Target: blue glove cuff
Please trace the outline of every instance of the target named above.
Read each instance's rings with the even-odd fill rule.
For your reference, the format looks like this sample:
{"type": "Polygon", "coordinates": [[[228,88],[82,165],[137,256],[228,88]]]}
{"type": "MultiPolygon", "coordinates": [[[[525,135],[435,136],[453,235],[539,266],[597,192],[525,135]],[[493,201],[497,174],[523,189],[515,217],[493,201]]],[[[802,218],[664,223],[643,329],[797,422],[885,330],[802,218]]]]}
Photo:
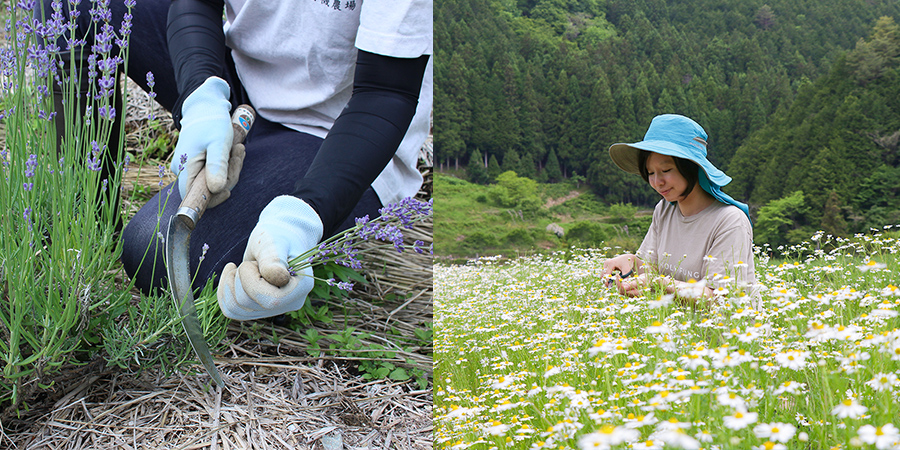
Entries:
{"type": "Polygon", "coordinates": [[[289,259],[295,257],[314,247],[321,241],[323,233],[323,224],[319,216],[314,209],[301,199],[288,195],[282,195],[272,200],[263,210],[260,214],[257,227],[264,227],[267,233],[281,237],[281,242],[289,242],[288,255],[289,259]]]}
{"type": "Polygon", "coordinates": [[[230,111],[231,107],[229,100],[230,94],[230,88],[226,81],[217,77],[209,77],[206,81],[194,90],[185,100],[182,106],[182,126],[192,121],[204,118],[209,114],[209,109],[214,108],[220,110],[224,110],[226,114],[230,111]]]}

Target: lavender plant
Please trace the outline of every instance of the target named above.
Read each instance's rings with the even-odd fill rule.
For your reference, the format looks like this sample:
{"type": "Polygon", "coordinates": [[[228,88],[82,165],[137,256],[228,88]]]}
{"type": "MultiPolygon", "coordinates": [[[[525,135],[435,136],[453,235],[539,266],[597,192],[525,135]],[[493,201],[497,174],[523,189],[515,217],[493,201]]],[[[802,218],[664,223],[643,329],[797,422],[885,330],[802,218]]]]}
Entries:
{"type": "MultiPolygon", "coordinates": [[[[0,122],[4,139],[0,143],[0,257],[0,403],[15,408],[35,390],[50,387],[55,372],[93,352],[116,318],[129,310],[129,286],[115,286],[119,246],[115,234],[122,169],[120,164],[103,177],[103,160],[119,161],[123,149],[107,147],[116,114],[114,91],[117,66],[127,62],[127,49],[131,26],[130,13],[121,24],[113,24],[108,10],[99,1],[91,12],[96,38],[92,45],[63,35],[74,36],[77,0],[70,0],[72,13],[65,13],[61,1],[53,1],[50,11],[41,11],[47,21],[36,20],[34,0],[21,0],[7,6],[3,44],[0,50],[0,122]],[[87,70],[60,62],[65,54],[72,62],[79,53],[90,54],[87,70]],[[63,110],[54,110],[53,89],[61,93],[63,110]],[[57,133],[56,114],[63,114],[65,126],[57,133]],[[87,73],[88,80],[78,79],[81,72],[87,73]],[[81,92],[81,86],[90,86],[89,92],[81,92]]],[[[160,330],[156,324],[149,334],[160,330]]]]}

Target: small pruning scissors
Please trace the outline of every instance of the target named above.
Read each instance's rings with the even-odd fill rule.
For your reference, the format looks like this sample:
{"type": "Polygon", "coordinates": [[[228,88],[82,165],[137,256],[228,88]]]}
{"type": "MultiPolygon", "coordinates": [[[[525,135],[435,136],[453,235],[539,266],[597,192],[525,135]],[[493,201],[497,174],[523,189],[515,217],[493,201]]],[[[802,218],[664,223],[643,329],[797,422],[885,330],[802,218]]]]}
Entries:
{"type": "Polygon", "coordinates": [[[633,268],[624,274],[620,274],[618,271],[614,271],[606,280],[606,286],[611,287],[615,284],[616,278],[625,279],[634,274],[634,270],[633,268]]]}

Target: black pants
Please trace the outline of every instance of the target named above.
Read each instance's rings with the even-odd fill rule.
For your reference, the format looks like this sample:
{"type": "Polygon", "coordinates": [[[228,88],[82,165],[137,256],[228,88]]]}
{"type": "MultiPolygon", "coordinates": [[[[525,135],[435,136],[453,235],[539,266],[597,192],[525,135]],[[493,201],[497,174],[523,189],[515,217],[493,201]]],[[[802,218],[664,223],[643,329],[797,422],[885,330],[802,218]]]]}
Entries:
{"type": "MultiPolygon", "coordinates": [[[[306,173],[322,142],[321,138],[292,130],[282,125],[258,118],[245,140],[246,154],[240,178],[229,199],[217,207],[207,210],[191,235],[191,272],[196,273],[194,288],[201,288],[214,273],[219,273],[228,262],[240,263],[250,234],[262,209],[275,197],[293,192],[296,182],[306,173]],[[202,264],[200,258],[204,244],[209,246],[202,264]]],[[[126,271],[144,293],[168,285],[164,263],[165,246],[157,237],[165,235],[170,217],[174,214],[181,200],[176,184],[170,184],[143,206],[127,224],[122,234],[123,246],[122,262],[126,271]]],[[[133,16],[127,75],[149,93],[146,73],[151,72],[155,81],[156,100],[164,107],[171,110],[178,98],[173,66],[168,53],[165,33],[169,0],[139,0],[131,12],[133,16]]],[[[354,224],[354,218],[364,216],[377,217],[381,203],[370,186],[338,231],[348,228],[354,224]]],[[[233,61],[227,61],[225,78],[231,88],[232,108],[241,103],[251,104],[235,72],[233,61]]],[[[89,47],[93,38],[88,34],[92,1],[82,0],[79,6],[77,38],[86,38],[89,47]]],[[[112,0],[110,4],[113,26],[118,29],[126,10],[122,0],[112,0]]],[[[49,16],[51,9],[49,0],[43,0],[45,10],[49,16]]],[[[62,41],[59,46],[64,50],[66,45],[62,41]]]]}

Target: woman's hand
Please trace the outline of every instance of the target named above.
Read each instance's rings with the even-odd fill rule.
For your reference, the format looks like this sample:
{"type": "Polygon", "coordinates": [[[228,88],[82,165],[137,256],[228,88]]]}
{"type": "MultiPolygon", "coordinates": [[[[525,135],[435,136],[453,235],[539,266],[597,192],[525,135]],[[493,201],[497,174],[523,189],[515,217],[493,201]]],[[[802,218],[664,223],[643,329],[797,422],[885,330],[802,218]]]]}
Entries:
{"type": "Polygon", "coordinates": [[[643,273],[642,266],[643,264],[641,260],[632,254],[624,254],[605,260],[602,275],[605,278],[610,277],[614,271],[618,271],[622,274],[635,274],[643,273]]]}
{"type": "Polygon", "coordinates": [[[619,293],[631,297],[636,297],[644,295],[645,287],[649,285],[651,281],[647,274],[641,274],[636,276],[625,278],[616,277],[615,280],[619,293]]]}

